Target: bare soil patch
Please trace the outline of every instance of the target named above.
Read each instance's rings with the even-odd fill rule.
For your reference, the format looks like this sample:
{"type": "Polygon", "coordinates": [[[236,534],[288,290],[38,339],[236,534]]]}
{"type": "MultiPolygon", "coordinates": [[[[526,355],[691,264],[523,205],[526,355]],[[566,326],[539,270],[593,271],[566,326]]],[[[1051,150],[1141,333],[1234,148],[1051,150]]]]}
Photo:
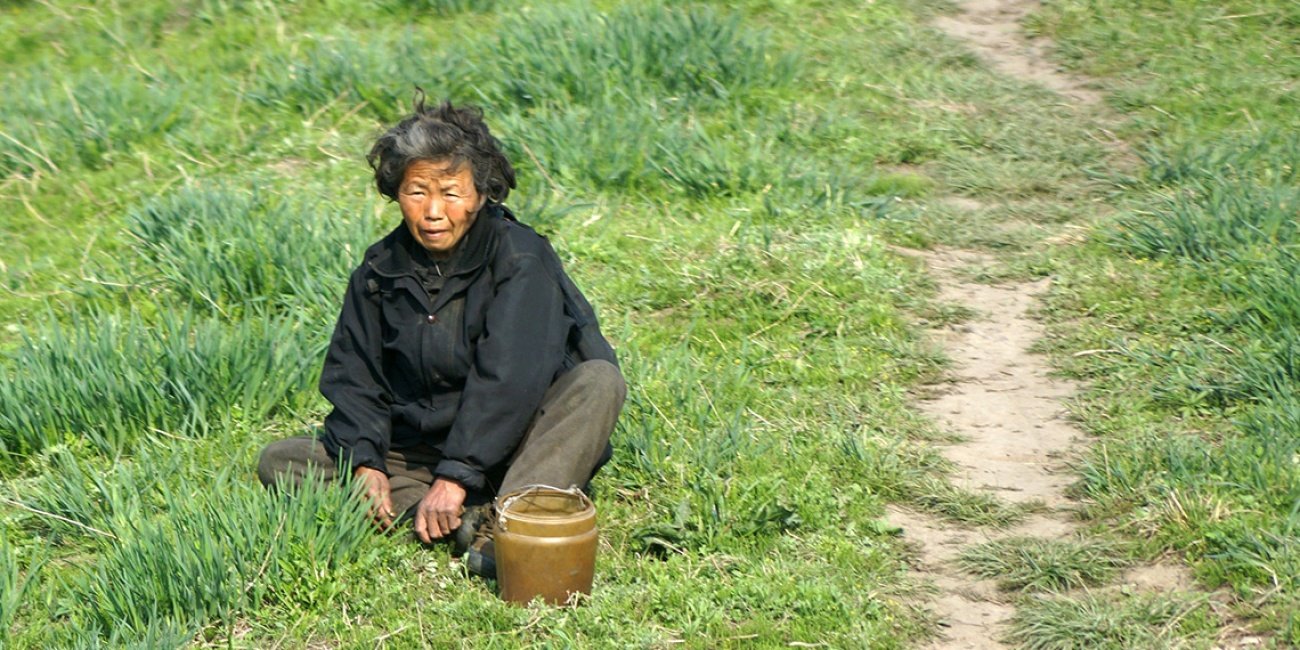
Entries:
{"type": "Polygon", "coordinates": [[[1051,377],[1047,360],[1029,350],[1042,335],[1041,325],[1030,315],[1036,296],[1047,288],[1047,282],[983,284],[964,279],[961,269],[991,265],[994,259],[981,253],[942,248],[934,251],[911,253],[923,259],[940,285],[940,301],[962,305],[976,314],[971,320],[932,332],[944,345],[954,366],[949,379],[937,395],[920,403],[922,410],[964,441],[941,450],[958,467],[952,481],[970,490],[990,492],[1006,502],[1040,504],[1044,510],[1012,528],[996,531],[949,523],[929,515],[895,507],[888,512],[889,522],[902,528],[918,554],[914,570],[939,590],[932,606],[944,626],[944,636],[929,646],[935,648],[989,649],[1006,647],[998,640],[1015,609],[991,580],[979,579],[959,571],[952,562],[965,548],[1009,535],[1060,538],[1076,533],[1065,489],[1071,479],[1066,463],[1071,449],[1080,436],[1067,419],[1062,401],[1075,392],[1072,383],[1051,377]]]}
{"type": "Polygon", "coordinates": [[[957,14],[936,19],[935,25],[948,34],[969,44],[976,53],[994,68],[1006,76],[1039,84],[1077,102],[1099,105],[1104,95],[1091,87],[1087,79],[1065,73],[1049,61],[1047,55],[1052,43],[1047,39],[1027,39],[1021,27],[1020,22],[1041,4],[1036,0],[963,0],[958,3],[960,10],[957,14]]]}

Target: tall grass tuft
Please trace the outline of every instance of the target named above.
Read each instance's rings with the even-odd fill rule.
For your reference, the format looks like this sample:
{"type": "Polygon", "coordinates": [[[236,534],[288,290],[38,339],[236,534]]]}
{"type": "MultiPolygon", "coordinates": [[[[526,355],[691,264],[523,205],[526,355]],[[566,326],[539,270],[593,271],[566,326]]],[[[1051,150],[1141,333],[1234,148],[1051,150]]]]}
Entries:
{"type": "Polygon", "coordinates": [[[1187,598],[1172,594],[1144,594],[1119,597],[1110,593],[1094,593],[1075,598],[1061,597],[1024,600],[1013,618],[1008,640],[1025,650],[1073,650],[1081,647],[1099,650],[1124,650],[1132,648],[1160,648],[1183,647],[1194,638],[1203,643],[1213,636],[1213,618],[1204,600],[1187,598]]]}
{"type": "MultiPolygon", "coordinates": [[[[1244,316],[1242,324],[1257,331],[1271,330],[1283,335],[1300,327],[1300,285],[1295,280],[1300,277],[1300,242],[1288,247],[1276,247],[1242,265],[1248,267],[1224,278],[1225,288],[1240,299],[1241,310],[1244,316]]],[[[1300,221],[1300,214],[1295,218],[1300,221]]]]}
{"type": "Polygon", "coordinates": [[[1007,590],[1060,591],[1103,584],[1128,563],[1124,549],[1115,544],[1090,541],[1058,540],[1027,537],[1010,537],[970,547],[961,554],[958,561],[962,568],[979,576],[998,580],[1000,588],[1007,590]]]}
{"type": "Polygon", "coordinates": [[[167,622],[185,625],[216,619],[226,621],[242,609],[276,599],[292,599],[321,590],[337,591],[337,571],[358,559],[363,545],[372,533],[366,502],[346,488],[310,480],[291,495],[270,492],[244,481],[226,478],[196,495],[169,492],[164,516],[137,523],[131,530],[119,531],[120,543],[107,552],[83,580],[74,586],[72,598],[83,606],[87,624],[110,633],[118,630],[145,632],[167,622]]]}
{"type": "Polygon", "coordinates": [[[1226,179],[1257,179],[1270,184],[1293,185],[1300,181],[1300,166],[1295,165],[1296,155],[1300,150],[1300,134],[1272,129],[1266,129],[1248,136],[1226,135],[1206,140],[1173,141],[1149,148],[1139,153],[1146,168],[1146,180],[1159,186],[1178,186],[1183,184],[1226,179]]]}
{"type": "Polygon", "coordinates": [[[799,184],[802,179],[821,170],[780,146],[779,137],[789,126],[777,117],[764,115],[750,120],[745,130],[712,127],[701,122],[697,115],[670,107],[615,98],[593,107],[539,108],[527,114],[509,113],[500,118],[508,149],[518,149],[518,142],[528,142],[529,152],[511,152],[517,160],[536,160],[549,175],[566,185],[639,192],[666,190],[695,198],[735,196],[783,183],[799,184]]]}
{"type": "Polygon", "coordinates": [[[320,37],[309,43],[300,54],[291,55],[275,52],[257,71],[253,86],[246,94],[254,103],[291,110],[309,117],[332,105],[344,110],[359,109],[383,123],[391,123],[408,112],[414,86],[425,88],[431,98],[451,97],[461,99],[474,96],[472,79],[468,76],[469,66],[458,53],[437,54],[428,45],[429,36],[408,30],[385,39],[363,39],[349,33],[320,37]]]}
{"type": "Polygon", "coordinates": [[[159,621],[142,630],[115,629],[108,633],[95,626],[80,627],[69,631],[66,639],[59,638],[60,646],[75,650],[156,650],[187,647],[193,640],[198,626],[191,624],[185,624],[168,621],[159,621]]]}
{"type": "Polygon", "coordinates": [[[494,10],[501,4],[501,0],[375,0],[378,6],[391,11],[410,11],[431,12],[435,15],[446,16],[464,13],[486,13],[494,10]]]}
{"type": "Polygon", "coordinates": [[[296,311],[331,320],[343,285],[377,230],[369,211],[348,212],[309,201],[290,199],[255,185],[247,192],[224,187],[188,187],[145,204],[128,213],[127,228],[141,254],[128,272],[133,276],[157,275],[166,287],[199,310],[210,309],[227,316],[248,311],[296,311]]]}
{"type": "Polygon", "coordinates": [[[24,559],[17,549],[12,546],[4,530],[0,527],[0,637],[7,637],[18,611],[24,603],[24,598],[34,585],[43,564],[43,559],[38,556],[24,559]]]}
{"type": "Polygon", "coordinates": [[[162,506],[169,485],[195,482],[198,471],[185,471],[182,458],[163,444],[138,449],[146,460],[96,457],[80,451],[86,444],[68,444],[51,447],[40,455],[39,464],[45,471],[34,482],[35,488],[22,494],[33,508],[59,516],[39,519],[41,532],[51,538],[84,538],[88,535],[105,536],[115,530],[126,530],[135,522],[148,518],[162,506]]]}
{"type": "Polygon", "coordinates": [[[208,24],[218,24],[233,17],[244,19],[274,19],[277,11],[273,0],[198,0],[194,9],[194,17],[208,24]]]}
{"type": "Polygon", "coordinates": [[[488,99],[494,104],[519,106],[588,104],[597,105],[612,94],[679,101],[718,99],[789,85],[798,72],[797,61],[788,55],[775,53],[766,34],[741,25],[739,14],[723,14],[710,7],[672,6],[656,2],[624,5],[606,13],[583,7],[555,6],[508,18],[498,27],[499,36],[489,43],[478,74],[488,99]]]}
{"type": "Polygon", "coordinates": [[[303,323],[283,317],[263,316],[231,324],[189,311],[162,310],[151,323],[136,315],[121,316],[93,311],[76,312],[68,324],[52,324],[41,332],[29,333],[5,365],[6,380],[0,383],[0,452],[9,456],[30,454],[66,439],[84,439],[108,454],[125,450],[139,437],[157,431],[189,436],[202,435],[217,427],[261,420],[311,385],[325,343],[322,338],[302,336],[303,323]]]}
{"type": "Polygon", "coordinates": [[[1153,186],[1151,193],[1153,208],[1122,218],[1109,236],[1111,243],[1119,249],[1139,256],[1183,258],[1198,262],[1223,262],[1251,247],[1269,247],[1300,243],[1300,190],[1295,183],[1300,174],[1293,161],[1300,159],[1300,136],[1265,133],[1249,139],[1229,138],[1210,144],[1195,142],[1146,151],[1144,157],[1153,186]]]}
{"type": "Polygon", "coordinates": [[[1159,202],[1152,211],[1135,214],[1121,220],[1115,239],[1116,246],[1141,256],[1152,258],[1169,257],[1203,261],[1221,260],[1246,247],[1293,243],[1300,239],[1300,222],[1296,219],[1300,206],[1300,189],[1294,186],[1259,186],[1234,182],[1225,179],[1182,188],[1175,194],[1159,202]]]}
{"type": "Polygon", "coordinates": [[[894,212],[898,206],[890,187],[838,165],[810,157],[798,141],[807,134],[793,116],[781,111],[750,111],[734,104],[726,107],[732,119],[719,119],[713,114],[698,113],[681,106],[616,96],[588,105],[534,108],[526,112],[507,112],[496,118],[512,159],[537,163],[548,179],[564,187],[643,193],[669,193],[700,200],[761,194],[765,213],[773,217],[843,214],[874,218],[894,212]]]}
{"type": "Polygon", "coordinates": [[[604,12],[585,6],[554,7],[508,18],[474,64],[477,92],[488,105],[501,110],[498,118],[513,159],[535,161],[546,175],[566,186],[641,193],[665,190],[695,198],[734,196],[783,185],[822,186],[827,173],[796,153],[793,116],[772,108],[758,98],[792,85],[800,66],[789,54],[774,54],[767,33],[742,25],[739,15],[708,8],[651,3],[626,5],[604,12]]]}
{"type": "Polygon", "coordinates": [[[4,80],[6,100],[0,104],[0,177],[15,173],[53,173],[69,166],[83,166],[94,169],[109,165],[135,143],[167,132],[181,122],[186,112],[180,85],[150,81],[133,72],[102,73],[88,70],[72,77],[62,74],[34,70],[26,75],[10,74],[4,80]]]}

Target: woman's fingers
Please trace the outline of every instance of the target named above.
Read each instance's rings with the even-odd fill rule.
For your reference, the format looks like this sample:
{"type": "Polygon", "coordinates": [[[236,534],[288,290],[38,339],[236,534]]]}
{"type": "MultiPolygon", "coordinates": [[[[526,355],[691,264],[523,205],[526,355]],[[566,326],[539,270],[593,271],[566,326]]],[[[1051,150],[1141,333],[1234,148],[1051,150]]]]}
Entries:
{"type": "Polygon", "coordinates": [[[390,491],[384,491],[375,502],[376,521],[382,529],[386,530],[392,527],[394,522],[396,513],[394,511],[390,491]]]}
{"type": "Polygon", "coordinates": [[[354,470],[354,477],[365,484],[365,495],[369,502],[371,515],[376,525],[383,529],[391,527],[394,516],[389,479],[384,472],[371,468],[360,466],[354,470]]]}
{"type": "Polygon", "coordinates": [[[422,542],[427,544],[444,536],[443,527],[440,521],[442,518],[427,496],[418,509],[414,526],[417,536],[422,542]]]}
{"type": "Polygon", "coordinates": [[[427,544],[452,534],[461,524],[465,491],[459,484],[439,477],[418,505],[414,522],[414,530],[418,539],[427,544]]]}
{"type": "Polygon", "coordinates": [[[441,534],[440,536],[444,536],[449,535],[459,527],[460,523],[460,519],[457,513],[445,511],[438,513],[438,522],[441,534]]]}
{"type": "Polygon", "coordinates": [[[372,502],[371,509],[371,517],[376,526],[385,529],[391,526],[393,522],[391,507],[386,507],[377,500],[372,502]]]}
{"type": "Polygon", "coordinates": [[[460,517],[447,511],[431,507],[426,510],[422,509],[423,519],[422,526],[417,521],[417,533],[424,542],[428,543],[435,539],[439,539],[451,534],[460,524],[460,517]]]}
{"type": "Polygon", "coordinates": [[[377,526],[385,529],[391,526],[393,519],[391,501],[383,494],[372,495],[371,515],[377,526]]]}
{"type": "Polygon", "coordinates": [[[427,544],[432,542],[432,538],[428,533],[429,513],[423,502],[417,510],[414,525],[414,530],[418,539],[422,542],[427,544]]]}
{"type": "Polygon", "coordinates": [[[465,496],[465,491],[458,483],[442,478],[438,478],[422,500],[417,510],[415,529],[418,538],[425,543],[448,536],[460,526],[465,496]]]}

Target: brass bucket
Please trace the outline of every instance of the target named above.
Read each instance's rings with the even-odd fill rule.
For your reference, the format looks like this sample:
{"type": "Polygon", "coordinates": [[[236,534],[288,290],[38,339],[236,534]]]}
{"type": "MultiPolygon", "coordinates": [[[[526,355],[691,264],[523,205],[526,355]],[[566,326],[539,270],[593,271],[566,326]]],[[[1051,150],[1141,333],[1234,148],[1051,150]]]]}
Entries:
{"type": "Polygon", "coordinates": [[[498,524],[494,539],[500,597],[511,603],[527,603],[539,595],[549,604],[565,604],[574,593],[590,594],[593,578],[597,543],[596,512],[591,500],[577,488],[566,490],[541,485],[528,487],[497,497],[498,524]]]}

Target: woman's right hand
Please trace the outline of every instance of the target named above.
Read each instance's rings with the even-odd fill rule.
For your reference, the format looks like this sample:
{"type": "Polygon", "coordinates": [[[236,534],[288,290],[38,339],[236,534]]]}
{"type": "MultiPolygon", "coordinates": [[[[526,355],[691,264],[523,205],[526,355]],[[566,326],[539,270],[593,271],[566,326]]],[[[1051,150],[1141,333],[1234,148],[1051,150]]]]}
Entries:
{"type": "Polygon", "coordinates": [[[464,511],[463,505],[467,494],[465,489],[459,482],[438,476],[416,510],[414,529],[418,538],[426,544],[449,535],[461,525],[461,515],[464,511]]]}
{"type": "Polygon", "coordinates": [[[385,473],[379,470],[359,465],[353,472],[354,479],[362,482],[365,487],[365,495],[371,503],[371,514],[376,525],[385,530],[392,526],[394,519],[393,504],[391,499],[389,478],[385,473]]]}

